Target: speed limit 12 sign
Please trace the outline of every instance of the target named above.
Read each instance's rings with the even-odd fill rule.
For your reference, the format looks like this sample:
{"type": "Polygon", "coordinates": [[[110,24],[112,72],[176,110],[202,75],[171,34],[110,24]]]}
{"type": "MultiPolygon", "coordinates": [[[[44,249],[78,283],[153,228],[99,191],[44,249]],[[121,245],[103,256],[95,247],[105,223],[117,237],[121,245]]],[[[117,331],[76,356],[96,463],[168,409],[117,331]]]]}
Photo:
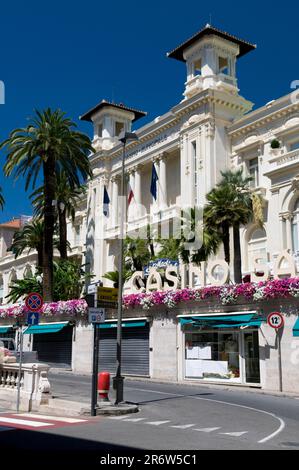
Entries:
{"type": "Polygon", "coordinates": [[[279,312],[273,312],[268,315],[267,320],[268,325],[272,327],[273,328],[277,329],[281,328],[284,324],[284,320],[282,314],[279,312]]]}

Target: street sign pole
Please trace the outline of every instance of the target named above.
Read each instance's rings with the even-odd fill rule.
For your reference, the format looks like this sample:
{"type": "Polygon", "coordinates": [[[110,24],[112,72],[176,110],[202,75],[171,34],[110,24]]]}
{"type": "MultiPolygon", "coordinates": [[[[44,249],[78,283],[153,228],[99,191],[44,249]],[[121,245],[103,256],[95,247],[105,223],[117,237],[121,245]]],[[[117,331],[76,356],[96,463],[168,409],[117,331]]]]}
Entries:
{"type": "Polygon", "coordinates": [[[278,365],[279,385],[279,391],[281,392],[283,391],[282,372],[281,344],[282,330],[284,324],[284,320],[283,315],[279,312],[273,312],[269,314],[267,318],[267,322],[269,326],[275,329],[276,333],[276,341],[278,352],[278,365]]]}
{"type": "Polygon", "coordinates": [[[20,403],[20,398],[21,380],[22,368],[23,348],[23,333],[22,326],[20,326],[19,331],[19,337],[20,353],[19,362],[18,377],[17,396],[17,404],[16,408],[18,414],[19,413],[20,403]]]}
{"type": "Polygon", "coordinates": [[[93,345],[93,363],[92,384],[91,409],[91,416],[96,416],[97,394],[97,383],[98,367],[98,363],[99,341],[99,328],[97,323],[93,323],[94,334],[93,345]]]}
{"type": "Polygon", "coordinates": [[[282,367],[281,348],[281,334],[279,330],[280,329],[276,329],[276,334],[278,345],[278,360],[279,378],[279,391],[281,392],[283,391],[282,376],[282,367]]]}

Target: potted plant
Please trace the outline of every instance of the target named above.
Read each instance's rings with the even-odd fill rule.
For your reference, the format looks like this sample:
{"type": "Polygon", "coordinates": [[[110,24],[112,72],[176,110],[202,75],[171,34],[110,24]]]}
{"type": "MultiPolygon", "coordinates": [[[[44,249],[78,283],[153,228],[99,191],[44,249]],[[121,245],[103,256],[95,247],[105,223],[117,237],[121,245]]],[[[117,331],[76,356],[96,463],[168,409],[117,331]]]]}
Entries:
{"type": "Polygon", "coordinates": [[[270,145],[271,149],[271,153],[274,155],[278,155],[280,152],[281,145],[279,141],[275,138],[271,141],[270,145]]]}

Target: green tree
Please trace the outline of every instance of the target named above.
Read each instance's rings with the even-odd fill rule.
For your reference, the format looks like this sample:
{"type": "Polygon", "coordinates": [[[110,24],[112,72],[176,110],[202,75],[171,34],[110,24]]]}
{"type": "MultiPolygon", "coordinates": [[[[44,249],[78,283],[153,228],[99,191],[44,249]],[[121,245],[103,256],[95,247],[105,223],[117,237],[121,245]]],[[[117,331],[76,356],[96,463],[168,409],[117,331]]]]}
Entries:
{"type": "MultiPolygon", "coordinates": [[[[34,218],[29,222],[28,222],[22,227],[16,231],[13,237],[12,243],[9,249],[13,252],[17,259],[27,248],[29,252],[36,249],[38,258],[37,261],[37,266],[42,268],[43,262],[43,241],[44,223],[41,218],[34,218]]],[[[54,247],[57,247],[59,241],[56,235],[54,233],[53,243],[54,247]]]]}
{"type": "MultiPolygon", "coordinates": [[[[58,247],[61,259],[67,259],[67,252],[69,245],[67,239],[67,219],[70,219],[74,224],[76,209],[80,200],[86,192],[86,185],[81,185],[77,187],[70,187],[66,174],[62,173],[57,175],[57,182],[55,197],[57,208],[56,215],[59,231],[59,242],[58,247]]],[[[44,187],[40,187],[31,194],[32,203],[36,214],[44,216],[44,187]]]]}
{"type": "Polygon", "coordinates": [[[0,144],[0,148],[5,148],[7,152],[6,161],[3,169],[6,176],[14,175],[15,179],[21,176],[25,176],[25,185],[26,191],[31,183],[34,189],[38,176],[42,171],[45,204],[44,217],[43,250],[43,294],[45,301],[51,301],[53,297],[53,238],[55,222],[55,216],[53,203],[57,186],[56,175],[62,172],[66,174],[69,185],[73,188],[81,185],[81,179],[85,179],[92,174],[88,155],[93,151],[89,137],[75,130],[76,125],[59,110],[53,110],[49,108],[42,112],[37,111],[35,116],[27,127],[13,130],[9,137],[0,144]]]}
{"type": "Polygon", "coordinates": [[[251,191],[250,186],[251,177],[244,177],[242,168],[235,171],[229,170],[221,173],[223,179],[206,196],[207,202],[205,209],[205,223],[207,227],[217,231],[223,241],[225,256],[225,260],[230,264],[230,240],[229,231],[231,226],[233,229],[234,267],[234,279],[236,283],[242,282],[241,256],[240,237],[240,227],[247,224],[252,220],[259,226],[263,226],[263,213],[262,208],[263,202],[262,198],[251,191]]]}
{"type": "MultiPolygon", "coordinates": [[[[73,261],[67,260],[58,260],[53,263],[53,301],[77,299],[83,295],[83,290],[87,281],[93,276],[86,274],[80,265],[73,261]]],[[[13,303],[25,297],[30,292],[37,292],[42,294],[42,278],[41,271],[39,269],[33,276],[13,281],[9,287],[10,291],[9,295],[6,298],[13,303]]]]}

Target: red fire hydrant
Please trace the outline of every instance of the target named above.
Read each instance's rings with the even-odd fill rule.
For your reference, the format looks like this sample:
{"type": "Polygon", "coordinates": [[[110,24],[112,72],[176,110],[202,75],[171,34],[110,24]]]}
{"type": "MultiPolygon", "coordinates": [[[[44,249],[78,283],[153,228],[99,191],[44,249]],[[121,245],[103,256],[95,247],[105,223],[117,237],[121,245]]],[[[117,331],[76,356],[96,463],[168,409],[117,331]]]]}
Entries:
{"type": "Polygon", "coordinates": [[[108,394],[110,387],[110,373],[108,372],[100,372],[102,373],[98,373],[98,386],[99,400],[102,402],[109,402],[108,394]]]}

